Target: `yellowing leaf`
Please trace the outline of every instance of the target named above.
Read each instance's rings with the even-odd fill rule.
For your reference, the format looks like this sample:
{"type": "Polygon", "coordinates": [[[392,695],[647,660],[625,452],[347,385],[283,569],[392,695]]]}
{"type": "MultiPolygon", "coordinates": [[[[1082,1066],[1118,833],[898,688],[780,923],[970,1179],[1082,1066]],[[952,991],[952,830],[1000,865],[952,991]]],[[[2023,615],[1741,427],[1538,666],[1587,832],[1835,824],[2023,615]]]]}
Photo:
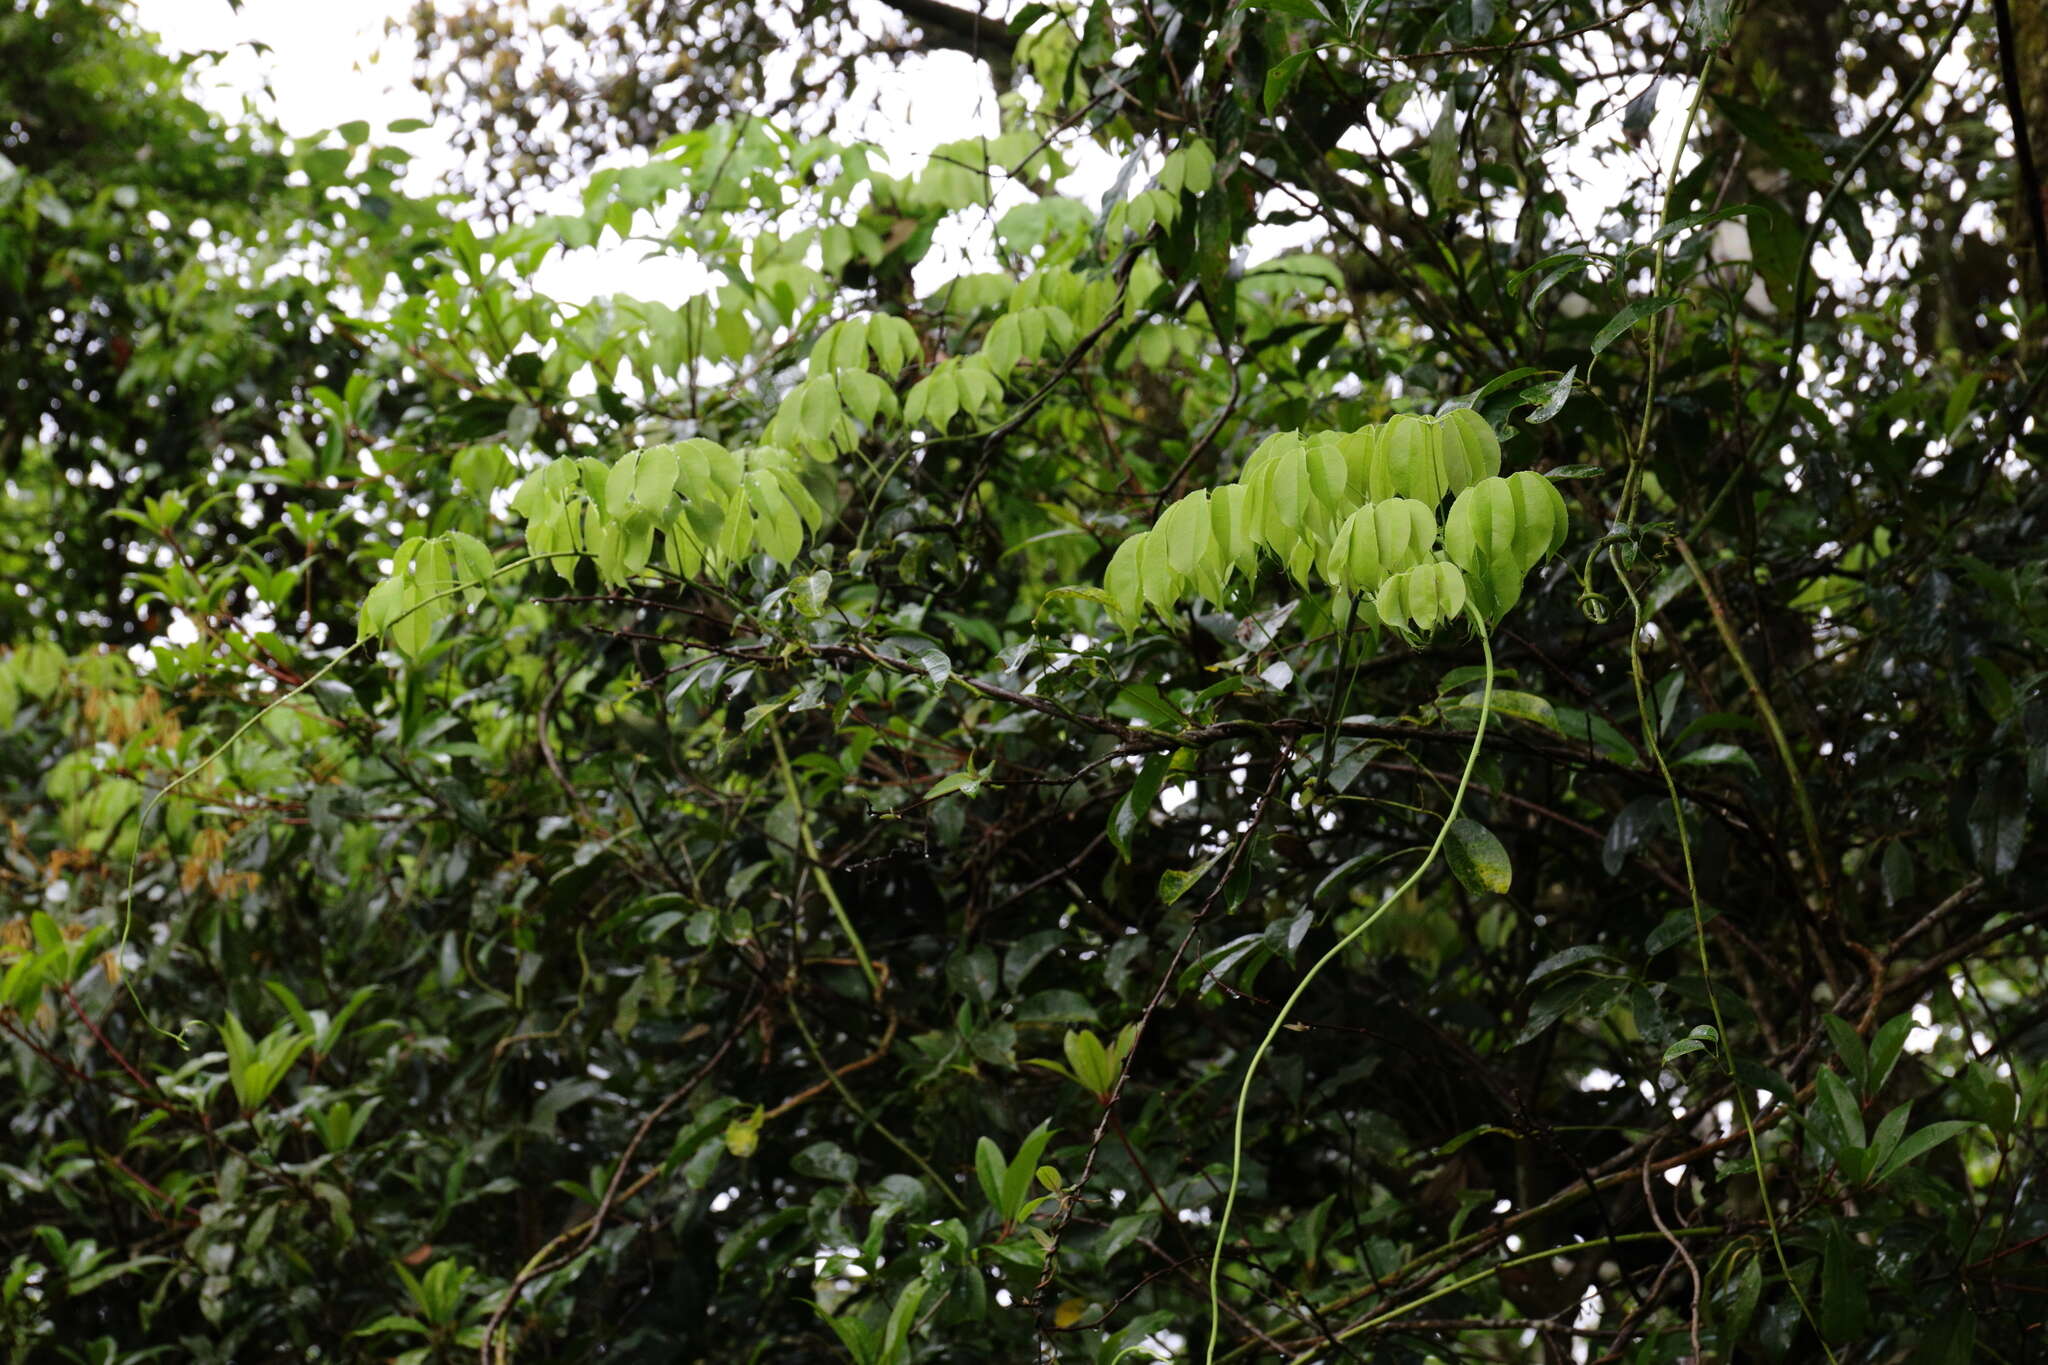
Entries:
{"type": "Polygon", "coordinates": [[[764,1111],[757,1105],[748,1117],[734,1120],[728,1124],[724,1134],[725,1145],[729,1153],[740,1158],[750,1157],[757,1149],[764,1111]]]}
{"type": "Polygon", "coordinates": [[[1474,893],[1507,894],[1512,882],[1512,868],[1505,849],[1497,837],[1483,825],[1471,819],[1462,817],[1452,823],[1448,829],[1445,850],[1452,871],[1466,888],[1474,893]]]}

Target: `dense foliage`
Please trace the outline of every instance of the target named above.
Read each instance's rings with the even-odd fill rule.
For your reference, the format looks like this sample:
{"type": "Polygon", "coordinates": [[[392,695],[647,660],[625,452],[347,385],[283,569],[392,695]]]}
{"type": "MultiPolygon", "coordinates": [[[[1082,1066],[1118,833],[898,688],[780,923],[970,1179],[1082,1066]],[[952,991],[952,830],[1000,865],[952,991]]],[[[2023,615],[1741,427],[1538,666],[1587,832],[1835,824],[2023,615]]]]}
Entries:
{"type": "Polygon", "coordinates": [[[656,5],[633,24],[502,22],[494,5],[421,13],[461,41],[422,71],[501,196],[415,199],[367,122],[304,140],[214,116],[113,4],[35,0],[0,18],[0,624],[1,1338],[14,1360],[1507,1361],[2015,1361],[2038,1358],[2044,1317],[2048,684],[2043,312],[2039,7],[1451,0],[1020,6],[1004,24],[929,4],[894,7],[994,73],[1001,127],[908,159],[834,135],[810,85],[787,111],[753,47],[688,46],[741,21],[845,75],[870,48],[817,6],[656,5]],[[621,240],[697,283],[670,297],[549,298],[535,273],[621,240]],[[515,75],[577,60],[637,76],[547,165],[546,107],[515,75]],[[581,208],[541,215],[513,190],[575,177],[581,208]]]}

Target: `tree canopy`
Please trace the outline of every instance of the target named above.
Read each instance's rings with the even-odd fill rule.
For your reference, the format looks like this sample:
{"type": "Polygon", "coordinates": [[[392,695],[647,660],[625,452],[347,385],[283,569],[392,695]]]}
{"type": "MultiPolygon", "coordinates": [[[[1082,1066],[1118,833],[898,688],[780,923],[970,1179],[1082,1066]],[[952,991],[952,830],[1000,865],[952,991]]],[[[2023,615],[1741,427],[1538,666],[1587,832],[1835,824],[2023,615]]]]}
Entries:
{"type": "Polygon", "coordinates": [[[411,26],[464,183],[411,195],[397,125],[298,136],[197,102],[190,69],[107,0],[33,0],[0,19],[0,1066],[0,1341],[16,1361],[1408,1361],[2018,1361],[2038,1356],[2047,1244],[2048,498],[2048,236],[2036,156],[2048,138],[2048,30],[2040,5],[1400,0],[893,5],[868,29],[822,5],[422,6],[411,26]],[[989,123],[929,150],[861,143],[834,116],[863,71],[947,51],[981,59],[989,123]],[[665,265],[661,287],[551,298],[542,272],[620,246],[665,265]]]}

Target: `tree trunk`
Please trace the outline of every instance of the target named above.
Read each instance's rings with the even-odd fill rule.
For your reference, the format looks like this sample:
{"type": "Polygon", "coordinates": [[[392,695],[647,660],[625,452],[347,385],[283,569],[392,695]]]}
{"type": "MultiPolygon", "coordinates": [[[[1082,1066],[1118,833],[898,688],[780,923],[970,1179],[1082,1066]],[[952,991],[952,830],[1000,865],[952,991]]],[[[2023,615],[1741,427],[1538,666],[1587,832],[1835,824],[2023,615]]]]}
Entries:
{"type": "MultiPolygon", "coordinates": [[[[2005,214],[2007,239],[2012,249],[2022,311],[2048,306],[2048,258],[2043,255],[2048,239],[2043,220],[2048,220],[2048,190],[2043,187],[2039,159],[2048,148],[2048,0],[1996,0],[2001,83],[2012,121],[2015,158],[2012,195],[2005,214]]],[[[2023,334],[2020,357],[2030,377],[2048,362],[2048,326],[2034,326],[2023,334]]]]}

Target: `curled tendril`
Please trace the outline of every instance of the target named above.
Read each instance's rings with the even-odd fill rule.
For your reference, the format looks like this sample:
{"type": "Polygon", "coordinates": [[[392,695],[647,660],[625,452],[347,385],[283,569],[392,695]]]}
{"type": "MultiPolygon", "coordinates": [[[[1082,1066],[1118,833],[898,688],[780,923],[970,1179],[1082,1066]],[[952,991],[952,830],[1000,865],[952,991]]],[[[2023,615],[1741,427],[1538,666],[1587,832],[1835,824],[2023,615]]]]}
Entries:
{"type": "Polygon", "coordinates": [[[1577,601],[1578,607],[1585,619],[1596,625],[1605,623],[1610,615],[1608,600],[1593,584],[1593,575],[1597,562],[1598,549],[1616,537],[1610,535],[1588,550],[1577,575],[1580,591],[1577,601]]]}

